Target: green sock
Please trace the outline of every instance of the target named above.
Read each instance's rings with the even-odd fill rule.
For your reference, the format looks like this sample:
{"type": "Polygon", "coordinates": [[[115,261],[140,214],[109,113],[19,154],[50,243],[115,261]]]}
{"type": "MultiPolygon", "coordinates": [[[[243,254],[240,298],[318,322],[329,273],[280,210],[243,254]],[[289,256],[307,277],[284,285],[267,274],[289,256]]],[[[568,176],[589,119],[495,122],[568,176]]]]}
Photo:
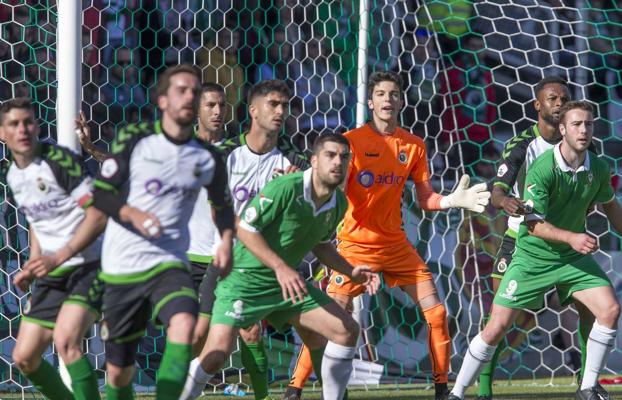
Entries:
{"type": "Polygon", "coordinates": [[[182,392],[188,372],[189,367],[192,357],[191,344],[186,344],[172,343],[167,338],[165,348],[157,374],[156,383],[156,400],[178,400],[182,392]]]}
{"type": "Polygon", "coordinates": [[[310,350],[310,355],[315,374],[320,384],[322,383],[321,372],[321,370],[322,360],[324,352],[324,348],[314,350],[310,350]]]}
{"type": "Polygon", "coordinates": [[[58,371],[49,363],[42,359],[38,369],[29,374],[24,374],[32,383],[34,387],[46,397],[51,400],[73,400],[73,395],[65,385],[62,380],[58,371]]]}
{"type": "Polygon", "coordinates": [[[106,383],[105,391],[106,389],[106,400],[133,400],[134,398],[132,384],[119,388],[114,387],[106,383]]]}
{"type": "Polygon", "coordinates": [[[97,377],[91,365],[86,356],[82,356],[80,359],[70,364],[65,365],[72,381],[73,393],[75,400],[84,400],[99,399],[101,398],[99,390],[97,377]]]}
{"type": "Polygon", "coordinates": [[[593,324],[587,324],[582,322],[584,321],[579,320],[578,335],[581,354],[581,365],[580,376],[582,377],[584,376],[586,360],[587,350],[587,344],[590,332],[593,324]]]}
{"type": "Polygon", "coordinates": [[[268,382],[267,367],[268,361],[263,341],[260,337],[260,341],[256,343],[246,343],[241,340],[241,358],[242,364],[249,375],[254,394],[256,400],[261,400],[268,397],[268,382]]]}

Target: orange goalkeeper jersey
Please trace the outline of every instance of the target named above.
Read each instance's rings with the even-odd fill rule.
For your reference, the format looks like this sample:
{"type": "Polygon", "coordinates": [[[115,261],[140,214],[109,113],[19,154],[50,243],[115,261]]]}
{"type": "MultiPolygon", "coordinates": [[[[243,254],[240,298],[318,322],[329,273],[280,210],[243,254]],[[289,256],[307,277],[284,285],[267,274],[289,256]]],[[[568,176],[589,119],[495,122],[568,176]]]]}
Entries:
{"type": "Polygon", "coordinates": [[[401,201],[404,186],[409,176],[417,183],[429,180],[430,175],[424,140],[398,127],[393,134],[383,135],[376,132],[368,123],[367,124],[344,134],[350,143],[352,155],[346,187],[346,193],[348,201],[348,208],[344,218],[343,226],[338,235],[339,240],[356,243],[372,247],[382,247],[406,241],[406,235],[402,228],[402,214],[401,201]]]}

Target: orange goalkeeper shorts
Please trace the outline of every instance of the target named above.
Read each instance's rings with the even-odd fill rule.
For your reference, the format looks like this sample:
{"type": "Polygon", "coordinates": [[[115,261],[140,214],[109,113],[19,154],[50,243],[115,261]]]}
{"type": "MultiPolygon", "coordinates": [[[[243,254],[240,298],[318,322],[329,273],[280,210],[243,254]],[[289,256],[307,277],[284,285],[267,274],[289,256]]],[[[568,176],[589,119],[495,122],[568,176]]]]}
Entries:
{"type": "MultiPolygon", "coordinates": [[[[339,252],[352,266],[367,265],[377,272],[382,272],[386,286],[390,287],[414,285],[434,278],[429,271],[427,266],[409,242],[382,248],[372,248],[349,242],[341,242],[338,246],[339,252]]],[[[328,293],[344,294],[352,296],[357,296],[365,291],[365,286],[351,282],[349,277],[333,270],[329,285],[327,289],[328,293]]]]}

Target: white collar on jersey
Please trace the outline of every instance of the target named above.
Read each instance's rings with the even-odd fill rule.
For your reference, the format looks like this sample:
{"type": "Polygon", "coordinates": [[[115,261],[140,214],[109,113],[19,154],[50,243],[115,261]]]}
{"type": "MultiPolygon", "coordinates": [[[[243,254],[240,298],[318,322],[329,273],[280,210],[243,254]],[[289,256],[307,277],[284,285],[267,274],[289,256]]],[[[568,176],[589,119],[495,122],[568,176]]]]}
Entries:
{"type": "Polygon", "coordinates": [[[336,207],[336,192],[333,193],[330,200],[325,203],[319,210],[316,210],[316,207],[312,197],[312,168],[309,168],[303,172],[303,190],[304,200],[312,206],[314,212],[314,216],[316,216],[320,213],[331,209],[336,207]]]}
{"type": "Polygon", "coordinates": [[[579,167],[576,171],[569,166],[565,161],[561,154],[560,149],[561,142],[554,146],[554,154],[555,160],[558,165],[563,172],[570,172],[577,173],[583,171],[590,171],[590,156],[589,151],[586,151],[586,156],[583,165],[579,166],[579,167]]]}

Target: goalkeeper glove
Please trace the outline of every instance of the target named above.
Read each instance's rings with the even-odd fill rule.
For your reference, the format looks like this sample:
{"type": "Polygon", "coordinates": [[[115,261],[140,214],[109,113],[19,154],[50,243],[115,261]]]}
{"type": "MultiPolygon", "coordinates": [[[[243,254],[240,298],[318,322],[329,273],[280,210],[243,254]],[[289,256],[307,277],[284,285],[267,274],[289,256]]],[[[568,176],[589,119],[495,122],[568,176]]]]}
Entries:
{"type": "Polygon", "coordinates": [[[466,174],[461,177],[457,187],[454,192],[442,198],[440,202],[441,209],[453,208],[456,207],[479,213],[483,212],[492,194],[487,189],[487,185],[484,183],[477,184],[469,188],[470,177],[466,174]]]}

